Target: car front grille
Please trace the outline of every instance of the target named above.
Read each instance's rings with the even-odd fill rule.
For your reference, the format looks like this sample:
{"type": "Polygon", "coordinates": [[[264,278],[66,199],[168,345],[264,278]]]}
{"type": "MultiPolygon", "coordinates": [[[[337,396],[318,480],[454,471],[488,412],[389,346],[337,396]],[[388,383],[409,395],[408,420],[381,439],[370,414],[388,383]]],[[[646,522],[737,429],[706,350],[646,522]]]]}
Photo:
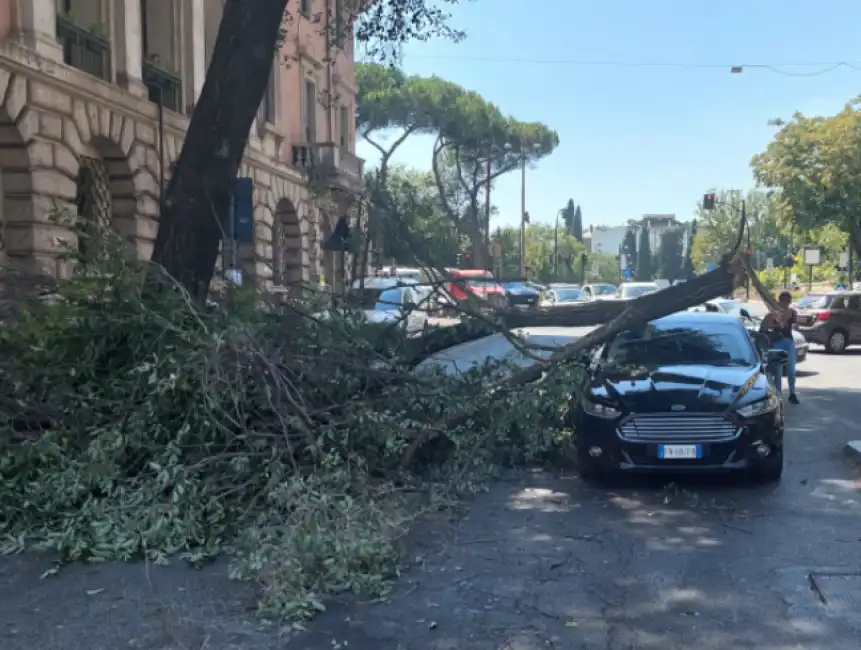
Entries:
{"type": "Polygon", "coordinates": [[[663,413],[659,414],[635,414],[623,421],[618,428],[619,436],[626,441],[650,443],[685,441],[692,442],[719,442],[733,440],[741,434],[741,428],[720,414],[698,414],[670,415],[663,413]]]}

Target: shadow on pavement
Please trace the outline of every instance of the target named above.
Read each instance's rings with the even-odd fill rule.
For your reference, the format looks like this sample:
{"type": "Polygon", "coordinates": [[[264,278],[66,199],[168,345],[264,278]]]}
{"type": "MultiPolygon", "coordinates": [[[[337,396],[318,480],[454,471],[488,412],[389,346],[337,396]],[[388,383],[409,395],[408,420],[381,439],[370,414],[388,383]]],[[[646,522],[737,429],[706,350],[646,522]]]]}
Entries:
{"type": "Polygon", "coordinates": [[[827,605],[811,590],[810,573],[857,571],[861,526],[861,491],[840,451],[847,440],[858,436],[857,412],[861,391],[804,388],[802,405],[788,412],[786,475],[779,485],[755,486],[736,480],[634,480],[608,490],[583,484],[578,478],[533,471],[499,483],[472,503],[468,515],[457,521],[439,515],[418,525],[404,574],[387,603],[364,603],[351,598],[334,599],[307,631],[290,642],[253,621],[253,588],[228,581],[224,562],[196,572],[179,563],[170,567],[113,564],[69,567],[57,575],[38,580],[51,561],[36,554],[0,559],[0,646],[5,650],[115,650],[122,647],[146,650],[527,650],[566,649],[717,650],[752,648],[763,650],[858,650],[859,613],[835,600],[827,605]]]}

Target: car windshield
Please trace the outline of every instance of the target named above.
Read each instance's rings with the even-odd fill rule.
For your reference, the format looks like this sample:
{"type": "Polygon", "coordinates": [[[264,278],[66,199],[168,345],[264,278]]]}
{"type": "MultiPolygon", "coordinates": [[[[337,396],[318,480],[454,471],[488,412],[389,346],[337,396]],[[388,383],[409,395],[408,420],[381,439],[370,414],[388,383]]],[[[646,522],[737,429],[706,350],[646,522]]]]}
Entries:
{"type": "Polygon", "coordinates": [[[496,281],[491,278],[468,278],[467,283],[470,287],[477,288],[487,288],[492,287],[496,285],[496,281]]]}
{"type": "Polygon", "coordinates": [[[591,287],[593,295],[614,295],[617,293],[617,289],[614,285],[608,284],[598,284],[591,287]]]}
{"type": "Polygon", "coordinates": [[[625,298],[635,298],[650,293],[658,291],[659,287],[656,285],[636,285],[632,286],[625,286],[621,287],[621,296],[625,298]]]}
{"type": "Polygon", "coordinates": [[[798,300],[796,304],[799,308],[806,309],[813,309],[825,306],[827,296],[820,294],[808,294],[798,300]]]}
{"type": "Polygon", "coordinates": [[[716,324],[698,323],[694,326],[665,326],[651,322],[643,331],[626,331],[617,336],[608,347],[606,355],[607,365],[617,367],[653,367],[665,365],[729,365],[750,366],[756,363],[755,354],[748,335],[744,329],[726,323],[716,324]]]}
{"type": "Polygon", "coordinates": [[[373,307],[374,310],[379,311],[396,311],[401,309],[401,305],[403,298],[403,289],[389,289],[379,293],[379,295],[373,307]]]}
{"type": "Polygon", "coordinates": [[[518,290],[531,289],[523,283],[519,282],[505,282],[501,284],[505,289],[510,290],[518,290]]]}
{"type": "Polygon", "coordinates": [[[555,292],[557,299],[562,302],[570,302],[583,300],[583,293],[578,289],[556,289],[555,292]]]}

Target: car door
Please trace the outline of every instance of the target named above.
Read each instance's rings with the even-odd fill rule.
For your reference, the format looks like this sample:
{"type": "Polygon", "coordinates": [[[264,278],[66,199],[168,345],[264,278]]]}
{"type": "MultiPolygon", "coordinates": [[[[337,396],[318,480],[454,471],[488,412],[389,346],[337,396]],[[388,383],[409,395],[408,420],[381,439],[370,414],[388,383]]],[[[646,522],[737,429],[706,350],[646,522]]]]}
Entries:
{"type": "Polygon", "coordinates": [[[851,295],[846,298],[846,324],[850,343],[861,343],[861,295],[851,295]]]}

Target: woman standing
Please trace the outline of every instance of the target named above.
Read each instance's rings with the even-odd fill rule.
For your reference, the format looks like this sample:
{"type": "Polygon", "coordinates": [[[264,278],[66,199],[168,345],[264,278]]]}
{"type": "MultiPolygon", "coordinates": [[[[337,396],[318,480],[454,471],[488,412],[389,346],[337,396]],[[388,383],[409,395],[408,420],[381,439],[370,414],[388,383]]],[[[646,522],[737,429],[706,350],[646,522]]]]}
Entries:
{"type": "MultiPolygon", "coordinates": [[[[789,402],[793,404],[800,404],[796,392],[796,351],[792,335],[792,331],[797,321],[797,314],[790,306],[792,300],[791,295],[788,291],[783,291],[778,298],[782,310],[770,312],[763,320],[760,327],[760,331],[768,336],[772,348],[783,350],[788,354],[787,375],[789,390],[789,402]]],[[[776,374],[775,381],[776,387],[779,393],[782,389],[782,369],[776,374]]]]}

